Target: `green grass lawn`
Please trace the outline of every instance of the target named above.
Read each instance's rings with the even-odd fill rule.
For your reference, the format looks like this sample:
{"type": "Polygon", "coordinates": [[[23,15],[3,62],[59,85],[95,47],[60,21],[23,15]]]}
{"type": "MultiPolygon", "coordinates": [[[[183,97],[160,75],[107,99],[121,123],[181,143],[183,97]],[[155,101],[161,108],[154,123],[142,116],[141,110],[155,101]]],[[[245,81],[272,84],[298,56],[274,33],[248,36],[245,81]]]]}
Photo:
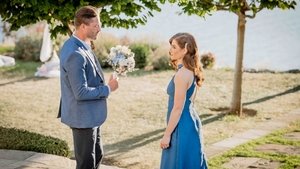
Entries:
{"type": "Polygon", "coordinates": [[[30,78],[28,77],[33,77],[37,69],[41,64],[40,62],[35,62],[31,61],[23,62],[25,61],[16,60],[16,62],[15,66],[8,67],[4,67],[0,68],[0,78],[3,79],[19,78],[23,78],[25,77],[30,78]]]}
{"type": "MultiPolygon", "coordinates": [[[[174,73],[173,71],[162,71],[158,72],[148,71],[138,71],[121,78],[119,82],[119,89],[108,97],[108,118],[102,127],[102,135],[105,152],[105,156],[104,163],[132,169],[149,169],[158,168],[160,160],[161,150],[159,147],[159,143],[166,125],[167,98],[166,89],[168,83],[174,73]]],[[[45,135],[49,135],[66,141],[72,150],[73,148],[71,130],[56,118],[59,104],[60,94],[59,78],[35,78],[33,75],[40,63],[29,62],[18,62],[17,66],[9,68],[0,68],[0,126],[7,127],[14,127],[45,135]]],[[[203,127],[205,141],[205,145],[209,145],[222,139],[229,137],[238,132],[244,131],[250,128],[254,125],[278,117],[283,117],[285,113],[300,107],[300,78],[299,74],[244,73],[243,82],[243,90],[242,99],[245,108],[256,111],[256,115],[241,117],[229,116],[210,122],[203,127]]],[[[197,94],[195,106],[201,117],[211,115],[215,115],[221,113],[230,105],[232,89],[233,71],[226,69],[219,69],[215,70],[205,70],[205,80],[203,86],[197,94]]],[[[106,80],[112,71],[105,71],[106,80]]]]}
{"type": "Polygon", "coordinates": [[[287,138],[284,137],[285,134],[292,132],[300,132],[300,121],[299,121],[292,123],[288,128],[280,130],[261,138],[252,141],[246,144],[237,147],[227,152],[220,156],[215,157],[210,160],[209,163],[211,169],[223,169],[222,165],[230,160],[231,158],[236,157],[254,157],[277,161],[281,162],[280,169],[290,169],[295,168],[300,166],[300,154],[296,155],[292,155],[279,153],[269,153],[256,151],[255,149],[258,145],[269,144],[288,145],[298,147],[300,147],[300,141],[295,140],[291,140],[287,138]]]}
{"type": "Polygon", "coordinates": [[[0,55],[3,54],[12,53],[14,50],[14,46],[6,45],[0,45],[0,55]]]}

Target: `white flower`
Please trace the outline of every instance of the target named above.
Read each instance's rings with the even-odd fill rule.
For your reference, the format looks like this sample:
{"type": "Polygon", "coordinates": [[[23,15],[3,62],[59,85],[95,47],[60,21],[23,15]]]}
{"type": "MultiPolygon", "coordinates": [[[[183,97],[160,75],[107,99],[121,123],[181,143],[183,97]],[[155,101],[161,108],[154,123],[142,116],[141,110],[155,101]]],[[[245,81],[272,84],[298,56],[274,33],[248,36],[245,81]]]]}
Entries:
{"type": "Polygon", "coordinates": [[[108,62],[109,65],[111,65],[114,71],[118,73],[116,74],[122,75],[126,75],[127,72],[131,72],[135,70],[134,68],[135,66],[134,53],[126,46],[117,45],[117,46],[111,48],[110,51],[107,62],[108,62]]]}

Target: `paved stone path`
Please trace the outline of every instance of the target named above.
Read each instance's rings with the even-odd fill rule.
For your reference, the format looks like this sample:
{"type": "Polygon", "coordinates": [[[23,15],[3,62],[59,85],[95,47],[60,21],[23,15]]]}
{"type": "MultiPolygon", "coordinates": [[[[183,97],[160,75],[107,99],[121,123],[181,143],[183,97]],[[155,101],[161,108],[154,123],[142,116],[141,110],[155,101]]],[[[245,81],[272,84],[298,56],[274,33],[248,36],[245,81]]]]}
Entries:
{"type": "MultiPolygon", "coordinates": [[[[222,165],[223,168],[230,169],[278,169],[282,165],[280,161],[275,161],[267,159],[254,157],[232,157],[230,161],[222,165]]],[[[300,153],[300,147],[288,145],[274,144],[263,144],[255,147],[254,150],[258,152],[282,154],[291,155],[299,155],[300,153]]],[[[286,139],[291,140],[300,141],[300,132],[290,132],[292,133],[288,133],[284,136],[285,138],[286,139]]],[[[299,169],[300,165],[296,168],[299,169]]]]}
{"type": "Polygon", "coordinates": [[[300,109],[295,110],[288,113],[283,117],[271,121],[265,122],[261,124],[253,126],[253,129],[250,129],[244,132],[238,133],[233,136],[234,137],[228,138],[213,144],[205,148],[206,156],[209,158],[219,155],[223,153],[228,150],[240,145],[257,138],[265,136],[274,131],[283,128],[287,127],[291,122],[298,120],[300,120],[300,109]]]}
{"type": "Polygon", "coordinates": [[[235,157],[234,159],[229,162],[224,164],[223,167],[227,169],[276,169],[280,167],[280,162],[276,161],[272,161],[264,159],[258,158],[253,158],[239,157],[235,157]]]}

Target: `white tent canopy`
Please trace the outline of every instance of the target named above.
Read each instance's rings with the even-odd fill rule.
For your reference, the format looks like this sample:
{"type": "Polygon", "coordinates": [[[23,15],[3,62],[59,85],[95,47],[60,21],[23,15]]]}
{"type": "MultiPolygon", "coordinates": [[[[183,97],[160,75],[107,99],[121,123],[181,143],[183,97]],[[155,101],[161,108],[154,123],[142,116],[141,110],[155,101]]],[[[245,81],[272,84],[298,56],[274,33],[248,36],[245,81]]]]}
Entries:
{"type": "Polygon", "coordinates": [[[44,29],[43,40],[43,41],[40,54],[40,60],[45,63],[39,67],[36,73],[35,72],[35,76],[42,77],[58,77],[60,76],[59,65],[59,59],[56,52],[53,48],[53,46],[50,35],[48,24],[46,24],[44,29]]]}

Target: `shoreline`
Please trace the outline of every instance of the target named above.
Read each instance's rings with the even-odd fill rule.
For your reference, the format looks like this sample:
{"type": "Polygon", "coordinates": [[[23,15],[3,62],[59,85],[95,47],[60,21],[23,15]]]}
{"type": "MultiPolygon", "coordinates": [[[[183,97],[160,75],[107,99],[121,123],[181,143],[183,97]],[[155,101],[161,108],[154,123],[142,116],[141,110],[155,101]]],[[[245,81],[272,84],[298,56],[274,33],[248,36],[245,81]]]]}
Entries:
{"type": "Polygon", "coordinates": [[[246,68],[242,71],[244,72],[251,73],[275,73],[273,74],[278,73],[290,73],[295,74],[300,73],[300,69],[291,69],[283,71],[272,70],[268,69],[258,69],[250,68],[246,68]]]}

